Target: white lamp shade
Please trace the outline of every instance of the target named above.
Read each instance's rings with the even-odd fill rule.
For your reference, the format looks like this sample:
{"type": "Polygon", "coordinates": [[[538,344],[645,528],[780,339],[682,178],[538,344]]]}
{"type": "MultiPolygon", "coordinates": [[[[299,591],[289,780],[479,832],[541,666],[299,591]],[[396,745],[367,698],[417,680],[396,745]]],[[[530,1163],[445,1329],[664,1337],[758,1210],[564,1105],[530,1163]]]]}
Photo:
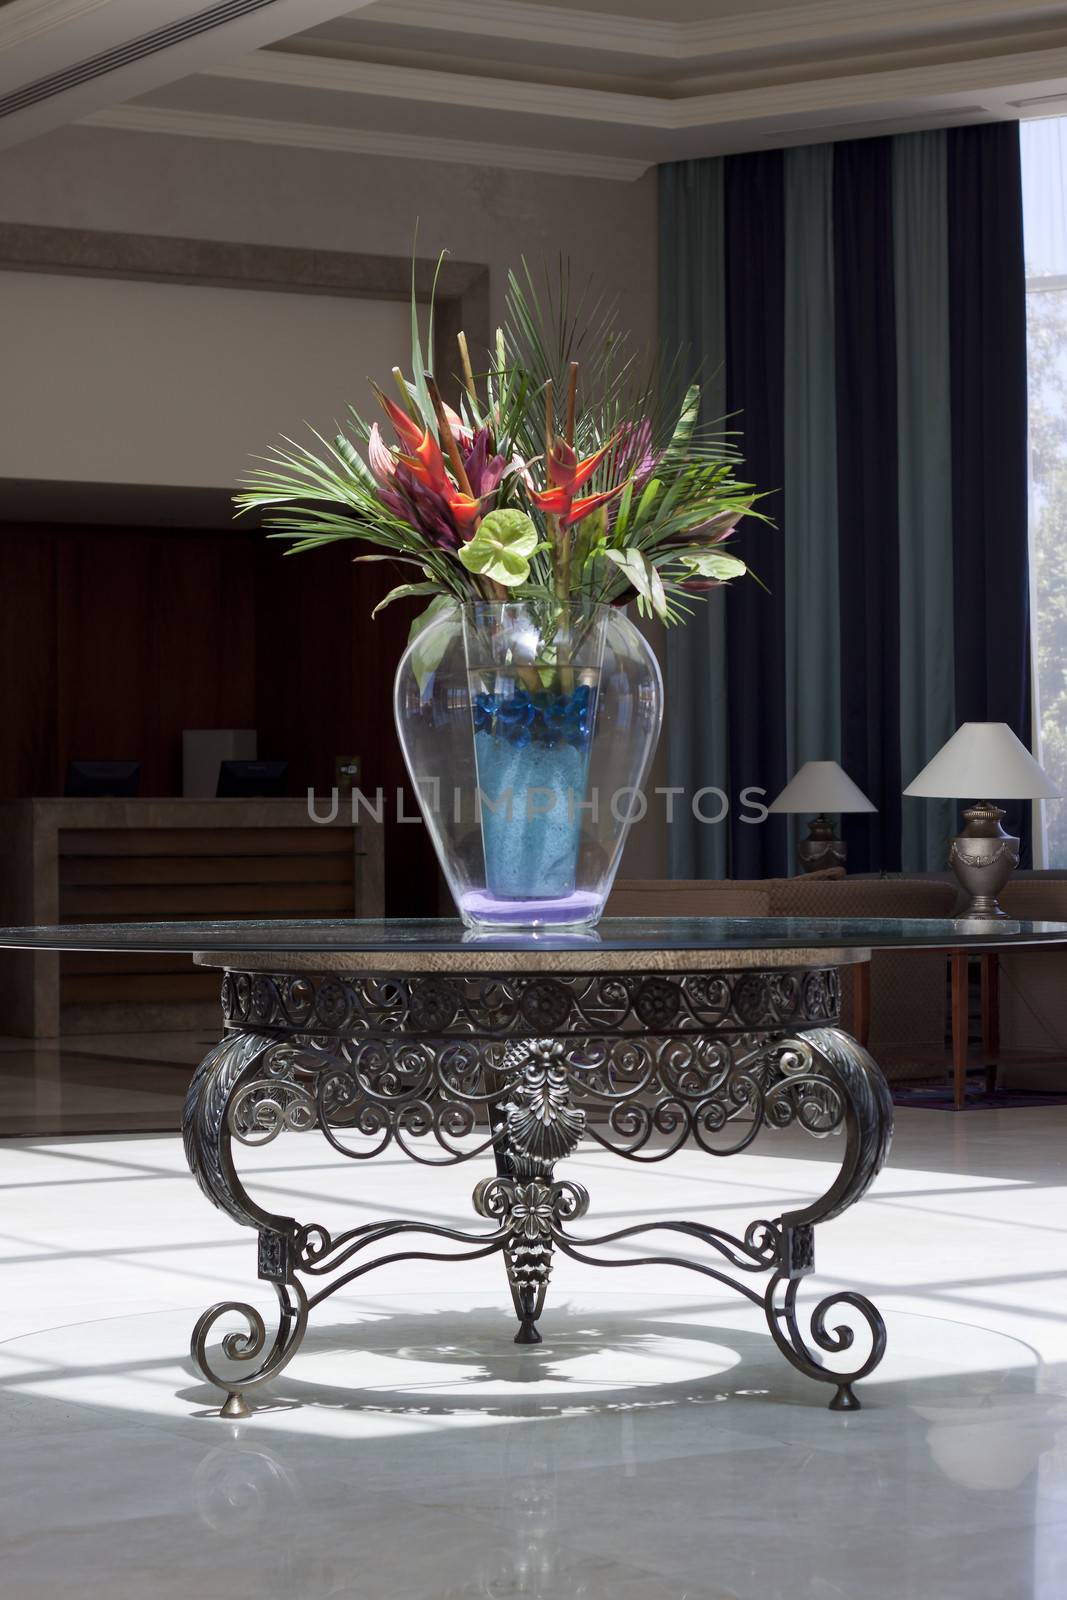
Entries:
{"type": "Polygon", "coordinates": [[[807,814],[826,813],[874,813],[877,809],[835,761],[826,760],[806,762],[768,808],[773,813],[807,814]]]}
{"type": "Polygon", "coordinates": [[[951,798],[977,800],[1056,798],[1061,793],[1006,723],[965,722],[904,791],[907,796],[951,798]]]}

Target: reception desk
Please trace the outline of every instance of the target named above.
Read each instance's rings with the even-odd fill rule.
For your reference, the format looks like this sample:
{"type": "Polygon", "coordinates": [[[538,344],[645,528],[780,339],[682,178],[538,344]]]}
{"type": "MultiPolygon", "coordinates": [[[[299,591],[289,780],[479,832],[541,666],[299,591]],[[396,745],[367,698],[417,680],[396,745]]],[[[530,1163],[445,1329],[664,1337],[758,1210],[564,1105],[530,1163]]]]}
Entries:
{"type": "MultiPolygon", "coordinates": [[[[343,821],[313,823],[302,799],[75,799],[57,798],[0,803],[0,922],[10,924],[168,920],[376,917],[384,911],[382,828],[343,821]]],[[[190,969],[188,961],[166,956],[4,952],[0,957],[0,1033],[31,1037],[197,1027],[212,1021],[218,1010],[214,976],[190,969]]]]}

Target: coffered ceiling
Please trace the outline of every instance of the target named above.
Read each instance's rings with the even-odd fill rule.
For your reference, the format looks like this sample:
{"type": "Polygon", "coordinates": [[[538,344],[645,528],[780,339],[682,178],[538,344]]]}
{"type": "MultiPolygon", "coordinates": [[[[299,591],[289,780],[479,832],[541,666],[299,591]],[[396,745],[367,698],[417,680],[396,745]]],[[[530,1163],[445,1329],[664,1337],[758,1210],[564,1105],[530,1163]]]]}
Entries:
{"type": "Polygon", "coordinates": [[[11,0],[0,8],[0,142],[14,142],[72,119],[112,127],[487,164],[632,179],[654,162],[677,157],[1067,111],[1067,4],[1062,0],[584,0],[576,7],[543,0],[369,0],[355,8],[329,0],[225,0],[211,7],[174,0],[11,0]],[[145,49],[150,23],[159,41],[145,49]]]}

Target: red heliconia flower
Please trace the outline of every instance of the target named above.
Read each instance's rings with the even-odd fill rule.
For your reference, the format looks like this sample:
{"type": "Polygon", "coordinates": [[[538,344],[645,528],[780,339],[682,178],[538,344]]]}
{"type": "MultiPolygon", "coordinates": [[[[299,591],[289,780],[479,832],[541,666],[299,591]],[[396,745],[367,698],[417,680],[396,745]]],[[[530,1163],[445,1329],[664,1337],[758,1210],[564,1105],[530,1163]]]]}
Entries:
{"type": "Polygon", "coordinates": [[[367,461],[380,488],[381,502],[438,546],[454,549],[472,535],[487,496],[495,491],[508,465],[502,456],[489,456],[489,434],[484,428],[475,436],[456,417],[456,437],[460,450],[466,452],[464,466],[473,493],[462,491],[449,476],[441,446],[431,431],[416,423],[401,407],[380,395],[381,402],[395,428],[404,448],[395,454],[385,444],[376,423],[369,431],[367,461]]]}
{"type": "Polygon", "coordinates": [[[580,459],[574,449],[561,438],[556,439],[546,461],[547,473],[551,487],[543,491],[531,491],[530,497],[536,507],[546,514],[558,517],[564,527],[570,527],[617,496],[625,486],[625,479],[607,491],[578,499],[574,498],[576,491],[588,481],[617,441],[617,434],[591,456],[580,459]]]}
{"type": "Polygon", "coordinates": [[[383,394],[380,390],[376,390],[379,401],[391,421],[398,436],[407,448],[412,448],[421,438],[423,431],[423,424],[414,420],[407,411],[383,394]]]}
{"type": "Polygon", "coordinates": [[[418,441],[413,447],[410,454],[400,453],[399,462],[408,467],[416,478],[442,493],[450,486],[443,455],[437,440],[428,429],[422,431],[418,441]]]}

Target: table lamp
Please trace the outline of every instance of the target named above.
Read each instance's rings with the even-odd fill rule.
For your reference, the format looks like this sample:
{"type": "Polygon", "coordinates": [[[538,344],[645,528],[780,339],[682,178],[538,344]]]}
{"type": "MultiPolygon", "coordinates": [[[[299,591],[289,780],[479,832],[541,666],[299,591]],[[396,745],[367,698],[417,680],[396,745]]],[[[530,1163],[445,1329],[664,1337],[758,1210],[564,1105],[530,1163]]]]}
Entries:
{"type": "Polygon", "coordinates": [[[798,848],[798,863],[805,872],[845,865],[847,850],[845,843],[837,836],[829,814],[852,813],[874,813],[877,809],[834,760],[807,761],[768,808],[772,814],[815,814],[809,825],[808,837],[800,841],[798,848]]]}
{"type": "MultiPolygon", "coordinates": [[[[1004,799],[1058,798],[1060,792],[1005,722],[965,722],[904,791],[905,796],[959,799],[975,795],[994,794],[1004,799]]],[[[1006,915],[996,901],[1019,860],[1019,838],[1007,834],[1000,825],[1006,812],[986,799],[964,808],[965,827],[950,843],[949,862],[961,887],[971,899],[963,915],[970,918],[998,918],[1006,915]]]]}

